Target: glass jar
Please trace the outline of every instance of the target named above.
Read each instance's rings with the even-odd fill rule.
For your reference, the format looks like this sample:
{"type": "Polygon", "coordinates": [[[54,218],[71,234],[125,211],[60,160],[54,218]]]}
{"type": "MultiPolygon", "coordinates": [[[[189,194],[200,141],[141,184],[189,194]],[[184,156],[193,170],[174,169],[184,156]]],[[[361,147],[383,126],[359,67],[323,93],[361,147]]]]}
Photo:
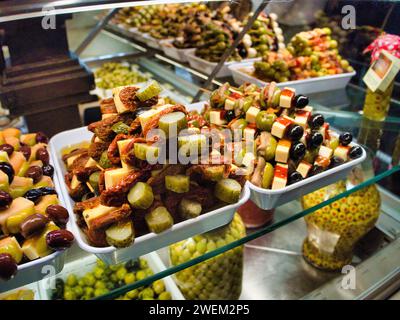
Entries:
{"type": "MultiPolygon", "coordinates": [[[[351,194],[324,207],[305,217],[308,230],[308,235],[303,244],[303,255],[306,261],[318,268],[333,271],[341,270],[346,265],[350,264],[352,260],[354,246],[363,236],[373,228],[379,216],[380,210],[380,195],[375,185],[371,185],[351,194]]],[[[346,181],[339,182],[309,194],[302,198],[302,204],[304,209],[310,208],[326,200],[346,191],[346,181]]]]}
{"type": "MultiPolygon", "coordinates": [[[[234,300],[238,299],[241,293],[243,266],[243,246],[240,246],[223,253],[215,257],[181,271],[174,275],[176,282],[186,299],[193,300],[234,300]]],[[[171,245],[169,249],[171,265],[177,265],[183,263],[236,240],[240,239],[245,236],[245,227],[239,215],[235,214],[234,218],[230,224],[212,231],[199,235],[171,245]]]]}
{"type": "Polygon", "coordinates": [[[249,200],[237,210],[240,215],[246,228],[257,228],[266,225],[271,222],[273,218],[274,210],[264,210],[259,208],[253,201],[249,200]]]}
{"type": "Polygon", "coordinates": [[[364,104],[363,113],[364,116],[371,120],[378,121],[384,121],[389,111],[390,103],[394,85],[394,80],[384,92],[378,90],[374,92],[367,88],[366,96],[364,104]]]}

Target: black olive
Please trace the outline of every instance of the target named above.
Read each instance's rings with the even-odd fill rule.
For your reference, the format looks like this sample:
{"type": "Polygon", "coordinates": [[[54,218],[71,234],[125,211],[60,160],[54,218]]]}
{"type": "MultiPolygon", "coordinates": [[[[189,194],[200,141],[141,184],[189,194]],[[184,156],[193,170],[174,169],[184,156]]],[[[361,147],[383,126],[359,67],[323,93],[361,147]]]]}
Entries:
{"type": "Polygon", "coordinates": [[[296,95],[294,99],[295,105],[295,107],[301,109],[307,106],[309,102],[309,98],[303,95],[296,95]]]}
{"type": "Polygon", "coordinates": [[[354,159],[359,158],[362,154],[363,152],[361,147],[359,146],[355,146],[351,147],[351,148],[349,152],[349,155],[350,159],[354,159]]]}
{"type": "Polygon", "coordinates": [[[53,189],[55,188],[47,187],[42,187],[38,189],[41,191],[42,195],[46,195],[57,194],[57,192],[53,189]]]}
{"type": "Polygon", "coordinates": [[[291,159],[296,160],[303,158],[306,152],[306,146],[301,142],[297,142],[293,144],[292,145],[290,152],[290,155],[291,159]]]}
{"type": "Polygon", "coordinates": [[[336,167],[344,163],[344,160],[342,158],[335,156],[334,155],[331,159],[330,166],[331,168],[336,167]]]}
{"type": "Polygon", "coordinates": [[[242,58],[246,58],[248,53],[247,54],[247,50],[244,46],[240,48],[238,48],[238,52],[239,54],[242,58]]]}
{"type": "Polygon", "coordinates": [[[8,208],[11,204],[13,200],[13,199],[9,193],[4,191],[0,190],[0,210],[4,210],[8,208]]]}
{"type": "Polygon", "coordinates": [[[233,120],[235,118],[235,114],[234,110],[228,110],[225,115],[225,119],[229,122],[233,120]]]}
{"type": "Polygon", "coordinates": [[[9,155],[7,156],[11,156],[14,151],[14,147],[12,145],[5,143],[7,144],[4,144],[0,145],[0,151],[4,151],[9,155]]]}
{"type": "Polygon", "coordinates": [[[322,167],[317,165],[313,165],[311,169],[310,168],[309,176],[313,176],[322,172],[323,172],[323,168],[322,167]]]}
{"type": "Polygon", "coordinates": [[[42,132],[37,132],[36,137],[36,141],[37,143],[41,143],[48,144],[49,140],[47,136],[42,132]]]}
{"type": "Polygon", "coordinates": [[[301,174],[297,171],[292,172],[289,176],[289,184],[292,184],[300,181],[304,179],[303,178],[301,174]]]}
{"type": "Polygon", "coordinates": [[[28,191],[27,191],[24,196],[27,199],[35,203],[36,204],[40,201],[43,194],[40,189],[32,189],[28,191]]]}
{"type": "Polygon", "coordinates": [[[293,141],[297,141],[301,139],[303,135],[304,131],[304,130],[300,125],[294,124],[289,129],[288,133],[288,137],[293,141]]]}
{"type": "Polygon", "coordinates": [[[353,137],[351,133],[349,132],[345,132],[341,134],[340,133],[339,140],[340,144],[344,146],[345,146],[349,145],[352,141],[353,137]]]}
{"type": "Polygon", "coordinates": [[[54,172],[54,167],[52,165],[48,164],[48,165],[43,166],[42,171],[43,169],[43,174],[46,176],[48,176],[52,178],[53,178],[54,172]]]}
{"type": "Polygon", "coordinates": [[[27,146],[29,145],[25,145],[20,147],[20,153],[21,151],[27,161],[29,161],[31,154],[31,147],[27,146]]]}
{"type": "Polygon", "coordinates": [[[316,148],[320,146],[323,142],[323,136],[320,132],[316,131],[312,131],[307,140],[307,143],[310,148],[316,148]]]}
{"type": "Polygon", "coordinates": [[[15,173],[13,168],[9,163],[5,162],[0,162],[0,170],[7,174],[9,180],[9,184],[11,184],[14,178],[15,173]]]}
{"type": "Polygon", "coordinates": [[[323,115],[319,114],[316,114],[311,117],[309,124],[312,129],[317,129],[321,127],[324,123],[325,121],[323,115]]]}

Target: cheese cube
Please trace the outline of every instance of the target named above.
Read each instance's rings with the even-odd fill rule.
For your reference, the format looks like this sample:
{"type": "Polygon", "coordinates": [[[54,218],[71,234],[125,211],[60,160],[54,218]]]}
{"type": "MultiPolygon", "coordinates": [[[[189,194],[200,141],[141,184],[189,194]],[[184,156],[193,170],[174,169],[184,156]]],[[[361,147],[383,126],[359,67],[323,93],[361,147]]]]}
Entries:
{"type": "Polygon", "coordinates": [[[98,164],[93,158],[89,158],[89,159],[85,165],[85,168],[97,166],[98,164]]]}
{"type": "Polygon", "coordinates": [[[348,162],[348,155],[350,150],[350,146],[339,146],[335,149],[334,153],[334,157],[335,156],[339,158],[340,158],[346,162],[347,160],[348,162]]]}
{"type": "Polygon", "coordinates": [[[66,162],[67,168],[70,168],[75,160],[81,155],[79,153],[78,155],[72,156],[68,158],[66,162]]]}
{"type": "Polygon", "coordinates": [[[114,102],[115,105],[118,113],[123,113],[129,111],[129,110],[120,99],[120,92],[125,88],[129,86],[121,86],[119,87],[113,88],[112,91],[114,102]]]}
{"type": "Polygon", "coordinates": [[[247,169],[247,174],[251,174],[254,170],[255,154],[251,152],[247,152],[244,156],[242,162],[242,166],[245,166],[247,169]]]}
{"type": "Polygon", "coordinates": [[[225,101],[224,109],[227,110],[233,110],[234,108],[235,102],[236,101],[228,98],[225,101]]]}
{"type": "Polygon", "coordinates": [[[286,133],[286,132],[289,127],[293,122],[292,118],[285,116],[275,119],[277,120],[273,123],[271,130],[271,134],[281,139],[282,138],[283,138],[286,133]]]}
{"type": "MultiPolygon", "coordinates": [[[[120,157],[122,154],[122,152],[126,147],[133,139],[124,139],[126,140],[121,140],[117,142],[119,153],[120,157]]],[[[121,160],[121,163],[122,167],[128,169],[132,167],[125,162],[126,161],[121,160]]]]}
{"type": "Polygon", "coordinates": [[[227,123],[224,119],[221,119],[221,111],[217,111],[213,110],[214,111],[210,111],[210,123],[212,124],[219,125],[223,125],[227,123]]]}
{"type": "Polygon", "coordinates": [[[117,209],[116,207],[111,207],[100,205],[94,208],[84,210],[82,214],[85,221],[89,229],[90,229],[94,220],[101,217],[106,215],[117,209]]]}
{"type": "Polygon", "coordinates": [[[284,108],[291,108],[292,106],[293,100],[295,96],[295,89],[287,87],[286,87],[281,91],[280,100],[280,106],[284,108]]]}
{"type": "Polygon", "coordinates": [[[80,182],[75,174],[74,176],[73,174],[72,180],[71,178],[70,188],[73,190],[77,188],[80,184],[80,182]]]}
{"type": "Polygon", "coordinates": [[[271,189],[273,190],[280,189],[284,188],[286,186],[288,177],[288,165],[279,163],[275,165],[274,177],[272,183],[271,189]]]}
{"type": "Polygon", "coordinates": [[[106,114],[102,114],[102,120],[107,119],[107,118],[112,117],[118,115],[117,113],[110,113],[106,114]]]}
{"type": "Polygon", "coordinates": [[[108,189],[116,185],[126,177],[130,172],[130,170],[126,168],[118,168],[120,169],[109,170],[104,172],[105,185],[106,189],[108,189]]]}
{"type": "Polygon", "coordinates": [[[253,107],[250,107],[246,113],[246,121],[250,123],[255,123],[256,121],[256,117],[257,115],[260,111],[260,109],[256,107],[252,106],[253,107]]]}
{"type": "Polygon", "coordinates": [[[305,178],[307,177],[310,170],[311,170],[312,166],[311,164],[305,161],[301,161],[298,166],[296,170],[297,171],[301,174],[303,178],[305,178]]]}
{"type": "Polygon", "coordinates": [[[279,141],[276,149],[275,157],[275,161],[277,162],[286,163],[288,162],[291,144],[291,141],[286,139],[283,139],[279,141]]]}
{"type": "Polygon", "coordinates": [[[333,153],[333,150],[330,148],[325,146],[321,146],[319,150],[318,155],[319,155],[326,158],[330,159],[333,153]]]}
{"type": "Polygon", "coordinates": [[[308,124],[308,121],[311,115],[311,112],[307,111],[303,110],[299,110],[296,112],[294,122],[299,125],[303,127],[304,128],[306,128],[308,124]]]}

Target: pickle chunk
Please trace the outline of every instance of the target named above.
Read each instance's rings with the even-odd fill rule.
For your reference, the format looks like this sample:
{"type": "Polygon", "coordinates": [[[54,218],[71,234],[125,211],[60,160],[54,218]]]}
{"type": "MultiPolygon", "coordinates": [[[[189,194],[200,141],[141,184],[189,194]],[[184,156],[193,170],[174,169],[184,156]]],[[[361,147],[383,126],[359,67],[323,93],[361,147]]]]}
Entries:
{"type": "Polygon", "coordinates": [[[159,84],[155,81],[151,81],[143,87],[137,91],[136,96],[140,101],[145,101],[150,99],[160,94],[162,90],[162,89],[159,84]]]}
{"type": "Polygon", "coordinates": [[[224,202],[230,203],[234,203],[238,201],[239,200],[242,187],[241,186],[236,180],[232,179],[223,179],[219,181],[218,181],[215,187],[215,196],[220,200],[224,202]]]}
{"type": "Polygon", "coordinates": [[[185,199],[182,199],[179,205],[179,211],[182,217],[186,219],[190,219],[199,216],[202,210],[202,206],[199,202],[187,199],[183,198],[185,199]]]}
{"type": "Polygon", "coordinates": [[[165,188],[169,190],[178,193],[184,193],[189,191],[190,181],[190,180],[189,176],[182,175],[168,176],[168,174],[165,178],[165,188]]]}
{"type": "Polygon", "coordinates": [[[154,200],[154,197],[152,189],[149,185],[143,182],[137,182],[131,189],[128,194],[128,200],[132,207],[139,209],[148,209],[152,204],[154,200]]]}
{"type": "Polygon", "coordinates": [[[187,122],[186,115],[182,112],[174,112],[162,116],[159,121],[159,128],[165,132],[167,138],[171,134],[177,134],[183,129],[187,127],[187,122]]]}
{"type": "Polygon", "coordinates": [[[151,231],[155,233],[159,233],[172,227],[174,222],[172,217],[171,215],[165,207],[161,206],[155,209],[146,215],[145,218],[147,224],[150,230],[151,231]]]}
{"type": "Polygon", "coordinates": [[[106,240],[109,245],[117,247],[126,247],[133,243],[134,239],[134,233],[133,222],[129,220],[123,222],[117,223],[108,228],[105,232],[106,234],[106,240]]]}

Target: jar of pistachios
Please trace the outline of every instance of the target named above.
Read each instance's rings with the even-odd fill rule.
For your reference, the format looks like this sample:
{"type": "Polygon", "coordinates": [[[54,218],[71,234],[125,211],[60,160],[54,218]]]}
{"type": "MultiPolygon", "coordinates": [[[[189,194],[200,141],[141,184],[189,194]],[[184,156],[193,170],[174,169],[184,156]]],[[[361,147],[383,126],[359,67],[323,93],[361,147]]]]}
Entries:
{"type": "MultiPolygon", "coordinates": [[[[303,255],[306,261],[319,268],[332,271],[341,270],[343,266],[351,263],[353,255],[353,249],[356,243],[369,231],[373,228],[379,216],[380,210],[380,195],[375,185],[371,185],[351,194],[324,207],[305,217],[308,230],[308,235],[303,244],[303,255]]],[[[310,208],[334,196],[346,191],[346,181],[339,182],[309,194],[302,198],[302,204],[304,209],[310,208]]]]}
{"type": "MultiPolygon", "coordinates": [[[[181,271],[175,274],[175,279],[179,287],[186,299],[193,300],[233,300],[238,299],[241,293],[243,266],[243,247],[241,246],[225,252],[215,257],[181,271]]],[[[245,227],[239,215],[235,214],[234,218],[230,224],[221,228],[185,240],[174,244],[170,246],[170,260],[172,265],[178,265],[216,249],[245,236],[245,227]]]]}

